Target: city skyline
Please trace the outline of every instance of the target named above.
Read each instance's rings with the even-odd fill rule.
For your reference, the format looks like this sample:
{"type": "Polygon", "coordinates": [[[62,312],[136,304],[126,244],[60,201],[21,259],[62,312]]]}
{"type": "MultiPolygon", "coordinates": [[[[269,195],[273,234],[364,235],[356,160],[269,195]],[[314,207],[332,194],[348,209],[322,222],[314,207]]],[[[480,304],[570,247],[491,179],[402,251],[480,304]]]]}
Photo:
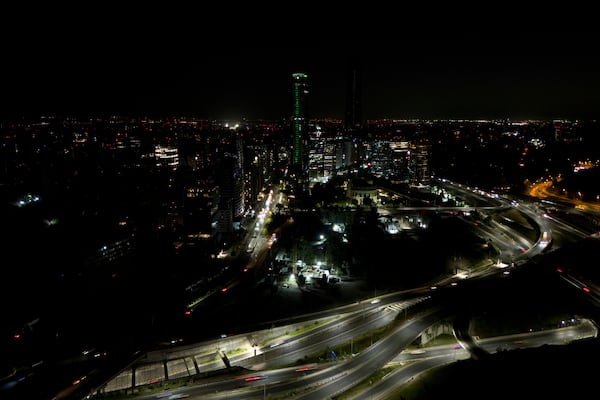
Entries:
{"type": "MultiPolygon", "coordinates": [[[[4,204],[6,228],[11,233],[7,248],[16,254],[12,258],[28,268],[7,268],[5,308],[10,321],[3,329],[9,355],[24,355],[19,364],[40,353],[55,361],[72,354],[85,360],[89,349],[103,349],[118,363],[103,370],[111,375],[122,366],[130,350],[174,345],[172,337],[183,343],[245,331],[254,323],[317,308],[317,298],[293,283],[305,281],[288,273],[295,257],[318,262],[323,257],[357,285],[344,300],[354,302],[358,295],[382,294],[387,289],[427,280],[425,274],[453,273],[475,261],[474,255],[492,260],[492,249],[472,235],[458,234],[459,220],[468,219],[467,230],[487,225],[488,218],[478,213],[437,215],[445,196],[433,185],[424,193],[422,185],[399,196],[379,196],[375,185],[352,184],[351,176],[359,173],[347,171],[348,189],[339,179],[328,188],[319,185],[311,196],[319,208],[297,208],[284,197],[293,194],[277,172],[285,164],[267,162],[282,150],[280,132],[291,136],[291,130],[275,123],[246,124],[233,130],[220,124],[117,118],[106,120],[48,119],[48,123],[4,124],[6,196],[37,187],[36,191],[18,201],[4,204]],[[281,207],[259,197],[257,191],[248,192],[251,206],[269,205],[274,213],[265,236],[262,211],[233,223],[247,197],[235,182],[274,189],[284,196],[275,196],[281,207]],[[438,217],[412,219],[412,203],[423,206],[438,217]],[[396,207],[408,207],[409,214],[394,220],[389,213],[396,207]],[[287,303],[277,294],[293,292],[298,303],[287,303]],[[327,237],[314,242],[309,239],[326,227],[327,237]],[[237,236],[217,235],[227,222],[226,232],[239,229],[237,236]],[[344,230],[336,230],[324,220],[340,222],[344,230]],[[27,293],[14,304],[14,292],[27,293]],[[386,235],[379,229],[387,214],[386,235]],[[400,264],[387,262],[402,253],[400,264]],[[381,221],[373,205],[382,206],[381,221]],[[283,226],[296,227],[281,236],[283,226]],[[428,268],[396,268],[421,264],[428,268]],[[206,179],[210,170],[216,179],[206,179]]],[[[388,182],[420,177],[419,170],[429,165],[428,147],[418,146],[420,136],[432,139],[432,169],[466,186],[479,176],[485,185],[494,188],[494,182],[518,184],[521,176],[542,177],[553,171],[567,171],[573,159],[582,159],[596,148],[590,134],[598,123],[566,123],[515,124],[505,121],[468,123],[445,121],[440,125],[408,122],[385,126],[384,132],[402,132],[416,144],[411,148],[389,137],[365,136],[363,159],[375,160],[366,171],[389,177],[388,182]],[[414,163],[404,156],[410,148],[414,163]]],[[[336,161],[350,158],[351,141],[345,138],[336,149],[332,141],[312,141],[317,172],[349,165],[336,161]]],[[[503,256],[523,254],[510,242],[500,241],[503,256]]],[[[323,124],[323,130],[341,131],[341,121],[323,124]]],[[[562,238],[566,243],[582,238],[574,231],[562,238]]],[[[521,217],[521,232],[535,233],[521,217]]],[[[562,247],[559,233],[552,237],[554,248],[562,247]]],[[[460,208],[464,200],[452,196],[447,199],[460,208]]],[[[537,239],[525,233],[526,248],[537,239]]],[[[282,147],[293,150],[289,136],[282,147]]],[[[334,289],[329,298],[341,302],[334,289]]],[[[501,220],[514,221],[518,214],[501,220]]]]}
{"type": "MultiPolygon", "coordinates": [[[[598,207],[596,146],[600,121],[600,56],[594,52],[597,33],[544,31],[430,32],[431,22],[378,39],[350,39],[358,25],[334,38],[310,39],[307,30],[321,28],[311,21],[288,25],[294,36],[247,14],[248,26],[206,8],[189,12],[183,8],[127,10],[103,4],[103,8],[42,6],[26,13],[5,13],[10,21],[1,28],[4,54],[0,111],[3,214],[7,260],[3,296],[5,322],[1,330],[0,393],[53,392],[103,385],[122,368],[141,352],[162,351],[216,337],[219,344],[260,324],[330,308],[335,304],[354,306],[366,316],[363,299],[424,286],[428,298],[444,292],[432,279],[461,279],[501,267],[524,286],[523,298],[506,308],[506,298],[485,290],[464,292],[478,304],[456,302],[459,313],[510,309],[516,327],[521,313],[532,322],[535,302],[555,274],[551,264],[558,260],[567,275],[589,264],[566,252],[599,230],[595,214],[544,202],[558,194],[578,205],[598,207]],[[521,266],[541,266],[547,259],[549,275],[523,278],[521,266]],[[26,380],[13,390],[17,368],[26,380]],[[576,166],[579,180],[566,175],[576,166]],[[534,186],[540,198],[524,190],[534,186]],[[554,258],[540,256],[560,249],[554,258]],[[358,122],[389,119],[362,126],[358,122]]],[[[598,313],[578,304],[579,297],[547,291],[555,302],[540,301],[539,307],[552,321],[564,312],[598,313]]],[[[175,379],[165,358],[157,367],[166,380],[175,379]]],[[[507,290],[505,275],[493,284],[516,299],[517,291],[507,290]]],[[[125,379],[126,387],[138,385],[135,380],[125,379]]]]}
{"type": "Polygon", "coordinates": [[[283,41],[272,36],[254,33],[230,39],[189,28],[156,30],[149,22],[114,21],[113,25],[67,21],[49,30],[48,21],[36,21],[35,30],[45,34],[31,37],[8,35],[6,69],[3,75],[2,115],[8,117],[43,114],[82,115],[107,114],[129,114],[137,116],[189,116],[211,119],[286,119],[291,117],[290,75],[297,72],[306,73],[310,89],[309,118],[344,118],[349,66],[359,59],[364,87],[361,93],[364,119],[396,118],[459,119],[596,119],[600,109],[600,57],[592,50],[597,35],[589,32],[524,32],[505,34],[458,32],[441,37],[401,33],[379,40],[310,39],[283,41]]]}

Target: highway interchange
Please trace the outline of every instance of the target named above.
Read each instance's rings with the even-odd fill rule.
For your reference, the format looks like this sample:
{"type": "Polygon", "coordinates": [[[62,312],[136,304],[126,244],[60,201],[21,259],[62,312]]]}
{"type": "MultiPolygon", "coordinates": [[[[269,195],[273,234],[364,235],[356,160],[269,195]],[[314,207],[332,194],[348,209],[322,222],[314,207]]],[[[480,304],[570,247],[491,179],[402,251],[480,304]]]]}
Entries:
{"type": "MultiPolygon", "coordinates": [[[[151,382],[164,381],[166,370],[170,379],[190,377],[200,372],[225,369],[224,360],[214,355],[227,353],[228,364],[244,369],[237,375],[229,375],[223,379],[199,380],[193,384],[166,391],[163,396],[220,399],[276,398],[313,399],[337,398],[384,366],[405,361],[410,358],[421,361],[407,363],[404,367],[394,369],[394,378],[379,381],[364,390],[345,397],[355,399],[384,399],[426,369],[460,359],[491,353],[496,349],[551,344],[563,344],[578,339],[597,336],[597,326],[589,321],[573,326],[535,333],[524,333],[518,337],[501,337],[479,341],[470,337],[464,328],[455,323],[454,330],[458,345],[427,348],[427,351],[410,353],[406,350],[427,328],[441,321],[455,318],[451,305],[457,305],[453,295],[463,286],[475,285],[478,280],[500,279],[526,265],[528,260],[544,252],[557,234],[564,240],[577,241],[590,236],[588,232],[546,214],[539,203],[512,198],[507,198],[443,181],[445,189],[470,197],[474,196],[493,205],[481,207],[487,209],[516,208],[539,226],[539,238],[535,243],[512,231],[504,224],[479,225],[480,235],[491,239],[500,250],[502,258],[491,262],[486,267],[471,271],[467,279],[463,276],[450,276],[423,287],[376,297],[370,300],[291,319],[276,332],[272,329],[246,333],[144,355],[135,363],[136,367],[125,370],[101,389],[107,392],[131,386],[132,379],[142,386],[151,382]],[[318,353],[390,324],[394,321],[398,322],[390,333],[362,351],[349,357],[329,359],[319,363],[297,364],[304,356],[318,353]],[[288,331],[312,325],[316,326],[293,336],[288,331]]],[[[138,398],[156,398],[157,393],[149,393],[138,398]]],[[[588,283],[579,282],[584,288],[588,283]]]]}

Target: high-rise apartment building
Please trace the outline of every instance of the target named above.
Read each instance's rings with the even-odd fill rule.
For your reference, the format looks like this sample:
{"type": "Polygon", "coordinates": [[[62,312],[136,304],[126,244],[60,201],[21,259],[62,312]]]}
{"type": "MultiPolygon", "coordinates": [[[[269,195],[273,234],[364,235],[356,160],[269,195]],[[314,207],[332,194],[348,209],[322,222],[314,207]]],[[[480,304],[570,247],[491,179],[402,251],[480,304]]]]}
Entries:
{"type": "Polygon", "coordinates": [[[230,233],[233,229],[233,220],[241,215],[245,209],[244,196],[243,161],[243,144],[241,138],[235,137],[226,144],[220,150],[219,160],[217,166],[217,178],[219,186],[219,201],[217,221],[217,231],[220,233],[230,233]]]}

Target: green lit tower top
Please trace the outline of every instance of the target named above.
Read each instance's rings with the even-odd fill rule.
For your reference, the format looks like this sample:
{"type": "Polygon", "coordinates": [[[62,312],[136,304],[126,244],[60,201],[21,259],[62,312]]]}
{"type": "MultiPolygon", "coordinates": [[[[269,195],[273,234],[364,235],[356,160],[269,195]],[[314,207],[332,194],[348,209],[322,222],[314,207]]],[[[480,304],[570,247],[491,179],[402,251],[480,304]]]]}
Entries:
{"type": "Polygon", "coordinates": [[[307,115],[307,99],[309,91],[308,88],[308,76],[304,73],[293,73],[293,98],[292,121],[292,125],[293,143],[291,164],[297,172],[303,171],[305,167],[304,156],[304,146],[307,115]]]}

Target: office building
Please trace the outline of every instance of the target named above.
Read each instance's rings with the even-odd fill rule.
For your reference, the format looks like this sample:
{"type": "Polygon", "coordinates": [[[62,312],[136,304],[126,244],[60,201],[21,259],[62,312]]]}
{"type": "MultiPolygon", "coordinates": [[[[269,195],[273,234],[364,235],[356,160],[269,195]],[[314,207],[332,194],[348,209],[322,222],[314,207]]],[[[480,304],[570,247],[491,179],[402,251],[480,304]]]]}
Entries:
{"type": "Polygon", "coordinates": [[[292,74],[293,82],[293,98],[291,123],[292,125],[292,153],[290,167],[290,174],[294,186],[298,189],[302,190],[306,184],[307,180],[307,156],[306,151],[308,112],[308,97],[309,93],[308,82],[308,74],[298,72],[292,74]]]}

